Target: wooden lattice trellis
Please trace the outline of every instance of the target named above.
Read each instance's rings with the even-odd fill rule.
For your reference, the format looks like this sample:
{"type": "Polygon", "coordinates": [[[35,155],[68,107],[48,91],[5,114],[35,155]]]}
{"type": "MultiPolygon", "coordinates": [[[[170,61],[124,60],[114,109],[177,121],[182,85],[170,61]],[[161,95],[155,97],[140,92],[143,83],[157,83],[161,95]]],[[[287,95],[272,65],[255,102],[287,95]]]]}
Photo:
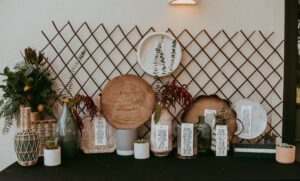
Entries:
{"type": "MultiPolygon", "coordinates": [[[[222,98],[226,98],[234,102],[242,98],[248,98],[261,103],[266,110],[268,115],[268,132],[273,131],[281,138],[282,117],[283,79],[283,68],[284,62],[283,55],[283,41],[277,42],[273,41],[274,35],[274,31],[266,36],[262,31],[247,33],[244,31],[238,31],[231,35],[227,32],[222,30],[213,35],[204,30],[194,35],[185,29],[179,34],[175,34],[170,28],[166,31],[174,36],[181,45],[183,57],[179,67],[175,72],[166,79],[175,78],[182,84],[187,84],[193,96],[216,94],[222,98]]],[[[68,78],[71,76],[71,69],[78,60],[76,58],[81,51],[85,49],[87,53],[83,60],[79,62],[80,66],[75,71],[74,75],[75,85],[73,91],[69,93],[74,96],[78,93],[82,93],[94,97],[100,94],[106,83],[113,78],[119,75],[126,74],[134,74],[140,76],[153,85],[156,83],[154,78],[144,72],[137,63],[136,56],[137,45],[146,34],[155,31],[153,27],[142,33],[137,25],[130,30],[125,32],[122,27],[118,25],[110,31],[102,24],[93,29],[85,22],[76,29],[69,21],[59,29],[53,21],[55,33],[50,39],[42,30],[42,32],[47,41],[46,45],[42,50],[49,58],[46,62],[46,66],[52,71],[55,79],[66,87],[70,82],[68,78]]],[[[150,124],[146,123],[140,130],[140,137],[149,136],[150,124]]],[[[180,121],[178,114],[181,108],[176,109],[170,108],[170,112],[176,121],[180,121]]],[[[260,142],[261,138],[250,141],[260,142]]]]}

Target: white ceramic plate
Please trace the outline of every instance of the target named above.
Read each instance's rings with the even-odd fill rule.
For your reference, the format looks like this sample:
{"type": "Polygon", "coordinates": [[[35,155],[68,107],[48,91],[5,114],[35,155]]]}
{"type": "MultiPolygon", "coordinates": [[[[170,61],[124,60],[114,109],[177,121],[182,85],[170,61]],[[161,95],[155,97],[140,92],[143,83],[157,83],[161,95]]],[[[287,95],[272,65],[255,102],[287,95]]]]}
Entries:
{"type": "Polygon", "coordinates": [[[161,32],[153,32],[155,33],[150,33],[144,37],[138,47],[137,54],[137,58],[138,62],[143,70],[147,73],[153,76],[156,76],[161,77],[169,75],[176,70],[180,63],[181,59],[181,48],[177,40],[176,40],[169,34],[161,32]],[[159,55],[158,58],[155,58],[157,54],[156,50],[159,45],[160,41],[161,43],[161,49],[164,56],[164,64],[159,55]],[[172,57],[173,53],[172,52],[172,48],[174,39],[176,41],[175,48],[175,55],[173,59],[172,57]],[[155,62],[156,60],[156,64],[155,66],[155,62]],[[162,39],[163,36],[163,41],[162,39]]]}
{"type": "Polygon", "coordinates": [[[267,125],[267,115],[263,107],[258,103],[251,101],[247,99],[244,99],[234,103],[233,107],[237,114],[237,119],[241,120],[237,122],[237,130],[235,133],[237,136],[243,139],[252,139],[257,137],[263,133],[267,125]],[[239,122],[242,121],[243,125],[239,122]]]}

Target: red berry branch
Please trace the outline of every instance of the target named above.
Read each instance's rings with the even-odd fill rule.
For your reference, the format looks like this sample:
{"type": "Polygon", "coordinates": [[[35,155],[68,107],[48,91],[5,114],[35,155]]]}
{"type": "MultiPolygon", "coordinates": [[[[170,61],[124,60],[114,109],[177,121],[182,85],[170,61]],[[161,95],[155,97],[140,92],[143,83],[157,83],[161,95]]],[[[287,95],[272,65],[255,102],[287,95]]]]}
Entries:
{"type": "Polygon", "coordinates": [[[187,85],[181,85],[183,86],[178,85],[176,80],[174,80],[170,83],[166,84],[162,86],[161,97],[161,101],[160,101],[163,106],[171,105],[172,106],[176,109],[175,105],[177,101],[181,107],[184,108],[189,108],[189,107],[192,103],[193,99],[192,95],[188,92],[187,87],[187,85]]]}
{"type": "Polygon", "coordinates": [[[175,79],[170,83],[168,83],[164,84],[158,88],[157,92],[156,101],[161,103],[160,104],[156,104],[154,118],[156,124],[159,120],[161,112],[161,106],[166,107],[169,105],[173,107],[176,111],[176,102],[178,102],[180,106],[184,109],[188,109],[191,105],[193,101],[193,99],[192,95],[188,92],[187,87],[185,84],[180,86],[175,79]]]}
{"type": "Polygon", "coordinates": [[[72,111],[75,118],[76,122],[77,125],[80,130],[84,128],[84,127],[80,113],[82,111],[84,111],[84,113],[88,113],[92,118],[90,119],[93,120],[93,119],[96,114],[98,110],[94,102],[91,97],[82,95],[81,94],[77,94],[73,100],[69,102],[69,107],[72,107],[72,111]]]}

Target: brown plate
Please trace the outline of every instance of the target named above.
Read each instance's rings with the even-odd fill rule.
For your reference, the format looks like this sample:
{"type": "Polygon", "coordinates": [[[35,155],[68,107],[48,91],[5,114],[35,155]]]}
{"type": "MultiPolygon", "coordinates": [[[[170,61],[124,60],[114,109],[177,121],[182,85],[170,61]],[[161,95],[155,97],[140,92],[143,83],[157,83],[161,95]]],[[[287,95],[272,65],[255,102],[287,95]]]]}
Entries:
{"type": "Polygon", "coordinates": [[[198,123],[198,117],[200,116],[204,116],[205,109],[212,110],[216,110],[216,114],[219,114],[219,112],[224,105],[226,103],[227,107],[226,113],[230,114],[231,116],[229,120],[227,121],[228,133],[228,140],[231,141],[233,135],[237,129],[236,116],[237,118],[236,113],[232,107],[231,108],[231,104],[232,103],[227,100],[222,99],[215,95],[212,95],[208,96],[200,96],[195,99],[192,105],[189,109],[189,110],[183,113],[182,118],[182,122],[189,123],[198,123]]]}
{"type": "Polygon", "coordinates": [[[132,129],[136,128],[140,126],[148,120],[151,116],[154,110],[155,104],[155,94],[151,86],[143,79],[137,76],[128,74],[129,75],[125,75],[119,76],[113,79],[107,84],[103,90],[100,102],[104,117],[112,126],[118,129],[132,129]]]}

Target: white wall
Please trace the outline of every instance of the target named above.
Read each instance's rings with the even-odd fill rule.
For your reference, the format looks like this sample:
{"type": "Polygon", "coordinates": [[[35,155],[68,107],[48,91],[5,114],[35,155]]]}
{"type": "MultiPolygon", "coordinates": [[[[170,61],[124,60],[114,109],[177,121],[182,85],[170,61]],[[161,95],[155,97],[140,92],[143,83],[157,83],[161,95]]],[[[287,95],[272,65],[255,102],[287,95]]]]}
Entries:
{"type": "MultiPolygon", "coordinates": [[[[91,26],[95,26],[103,22],[110,29],[119,24],[126,29],[132,28],[134,25],[138,25],[143,31],[152,26],[158,31],[164,31],[169,27],[177,33],[186,28],[193,33],[195,33],[204,28],[213,33],[219,30],[224,29],[229,32],[234,32],[242,29],[246,31],[261,30],[267,33],[275,31],[277,41],[281,41],[284,37],[284,0],[198,0],[198,6],[170,6],[166,0],[60,0],[0,0],[0,70],[2,71],[5,66],[13,66],[16,62],[22,60],[19,51],[28,46],[34,47],[38,50],[42,48],[46,42],[40,31],[44,30],[48,35],[54,32],[52,27],[51,20],[54,20],[58,26],[65,24],[67,20],[71,21],[73,25],[80,25],[83,21],[87,21],[91,26]]],[[[13,139],[14,129],[10,134],[5,136],[0,135],[0,170],[4,168],[16,160],[13,148],[13,139]]],[[[3,123],[1,119],[0,129],[3,123]]]]}

